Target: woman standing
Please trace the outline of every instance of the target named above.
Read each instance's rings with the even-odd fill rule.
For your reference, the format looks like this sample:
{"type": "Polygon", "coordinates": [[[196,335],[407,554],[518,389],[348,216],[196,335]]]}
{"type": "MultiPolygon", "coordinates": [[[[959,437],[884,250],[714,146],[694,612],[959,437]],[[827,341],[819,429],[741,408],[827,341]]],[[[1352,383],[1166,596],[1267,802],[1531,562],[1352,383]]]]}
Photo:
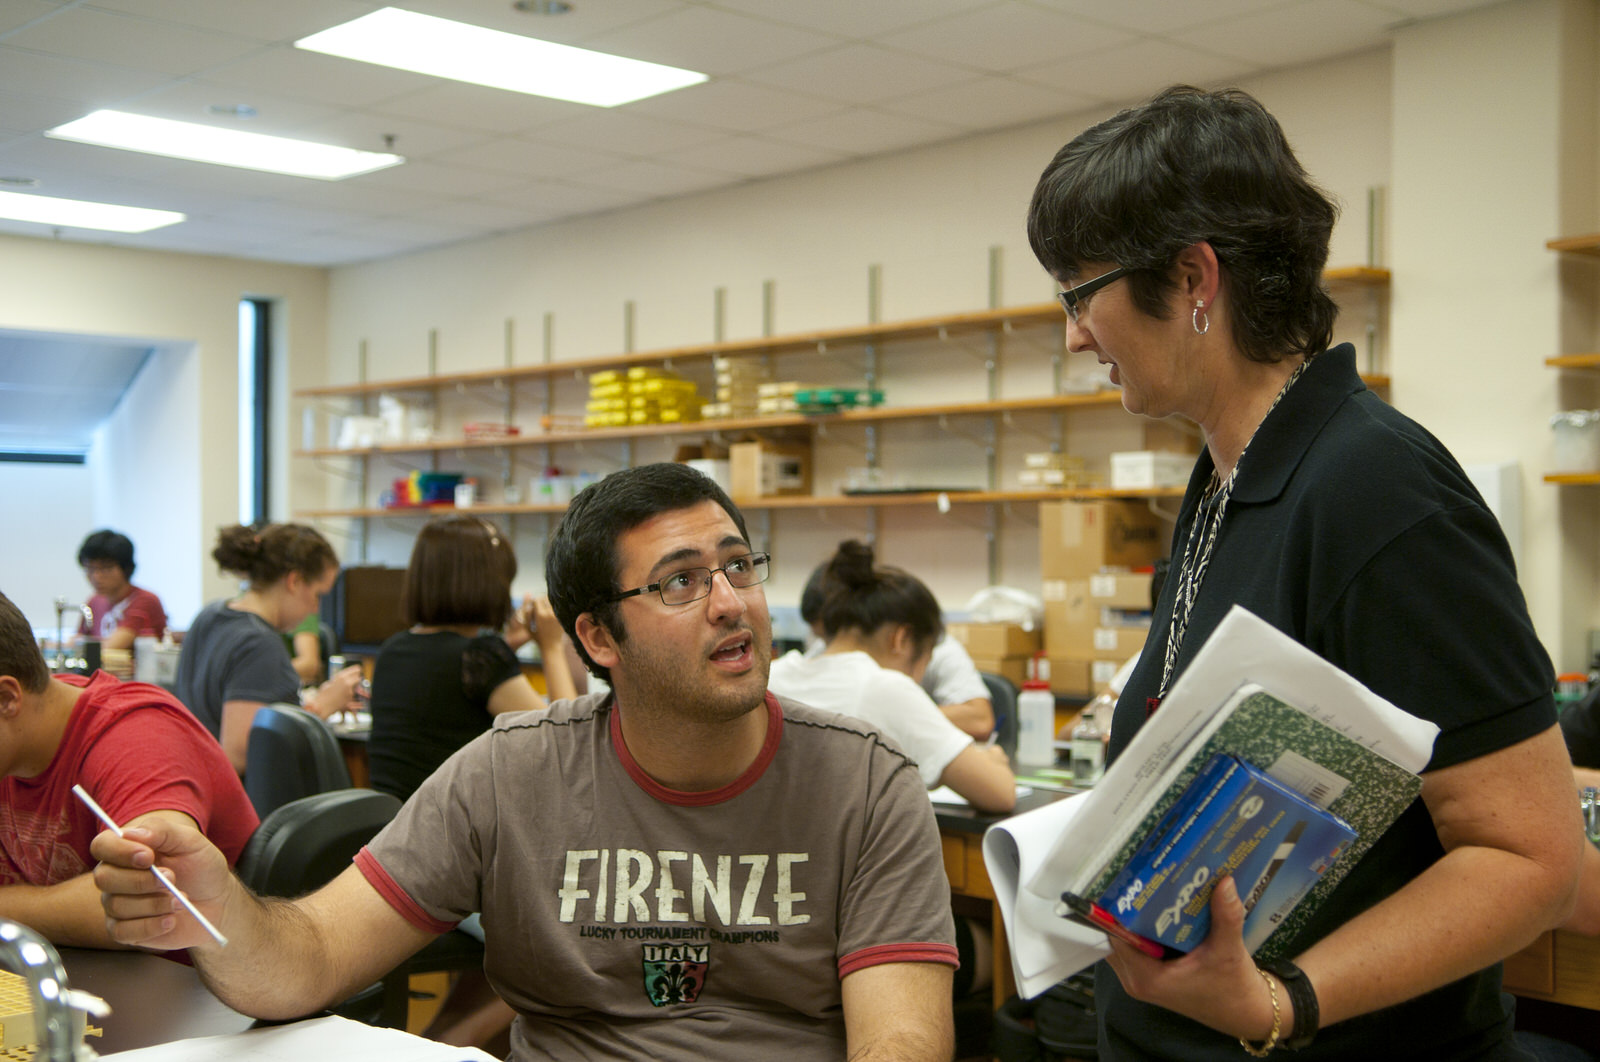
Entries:
{"type": "Polygon", "coordinates": [[[282,636],[318,609],[320,598],[336,580],[340,563],[326,540],[314,529],[293,523],[256,528],[238,525],[221,529],[212,555],[222,569],[247,580],[247,589],[237,598],[214,602],[202,608],[182,641],[176,677],[176,695],[219,740],[236,770],[244,774],[249,734],[256,711],[268,703],[298,704],[324,719],[348,705],[361,678],[361,667],[353,665],[334,675],[302,701],[300,681],[285,650],[282,636]]]}
{"type": "Polygon", "coordinates": [[[405,800],[449,756],[490,727],[496,714],[544,708],[545,702],[524,677],[514,649],[532,638],[540,645],[548,690],[555,699],[575,696],[559,626],[545,599],[528,599],[513,613],[511,587],[518,565],[509,541],[492,522],[467,514],[451,514],[431,519],[415,540],[402,597],[409,629],[389,638],[380,649],[374,668],[368,753],[373,787],[405,800]]]}
{"type": "Polygon", "coordinates": [[[1571,778],[1554,720],[1552,667],[1532,628],[1502,532],[1458,464],[1437,440],[1363,387],[1350,345],[1329,348],[1336,308],[1320,284],[1336,210],[1298,165],[1276,120],[1248,94],[1173,88],[1082,133],[1055,156],[1036,188],[1027,225],[1035,254],[1062,286],[1068,348],[1096,353],[1132,413],[1191,418],[1206,436],[1177,521],[1171,564],[1146,648],[1117,706],[1109,754],[1119,754],[1230,607],[1242,604],[1404,709],[1441,726],[1421,796],[1344,880],[1293,945],[1294,961],[1257,967],[1241,941],[1242,908],[1230,880],[1215,890],[1210,936],[1190,955],[1162,963],[1117,942],[1097,978],[1101,1059],[1222,1059],[1298,1046],[1298,1058],[1520,1059],[1498,962],[1564,918],[1571,902],[1581,842],[1571,778]]]}

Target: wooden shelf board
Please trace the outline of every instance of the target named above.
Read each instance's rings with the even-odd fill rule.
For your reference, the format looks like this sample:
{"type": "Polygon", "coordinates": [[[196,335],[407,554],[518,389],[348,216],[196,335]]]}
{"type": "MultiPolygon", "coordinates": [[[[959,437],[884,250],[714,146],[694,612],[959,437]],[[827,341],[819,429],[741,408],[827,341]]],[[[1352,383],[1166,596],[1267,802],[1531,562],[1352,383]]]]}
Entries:
{"type": "MultiPolygon", "coordinates": [[[[1095,487],[1050,491],[955,491],[942,494],[936,491],[899,494],[811,496],[781,496],[736,500],[742,510],[768,510],[806,508],[852,508],[937,506],[943,496],[952,504],[1031,503],[1075,499],[1132,498],[1181,498],[1185,488],[1174,487],[1134,490],[1095,487]]],[[[452,505],[430,507],[326,509],[295,511],[296,518],[430,517],[439,513],[456,511],[452,505]]],[[[566,505],[523,504],[519,505],[476,505],[466,511],[487,515],[559,514],[565,511],[566,505]]]]}
{"type": "Polygon", "coordinates": [[[1547,483],[1562,485],[1600,485],[1600,472],[1576,472],[1572,473],[1547,473],[1542,479],[1547,483]]]}
{"type": "Polygon", "coordinates": [[[1595,256],[1600,256],[1600,232],[1583,235],[1550,239],[1546,241],[1546,247],[1551,250],[1559,252],[1595,256]]]}
{"type": "MultiPolygon", "coordinates": [[[[390,391],[425,390],[443,386],[482,386],[567,373],[582,374],[587,372],[718,356],[733,357],[795,352],[832,345],[847,346],[948,336],[1051,324],[1062,320],[1062,310],[1056,301],[1021,306],[959,313],[893,322],[659,349],[643,352],[592,357],[447,374],[295,389],[295,397],[351,397],[390,391]]],[[[1324,279],[1331,286],[1387,287],[1392,277],[1387,269],[1359,266],[1325,270],[1324,279]]]]}
{"type": "Polygon", "coordinates": [[[1545,364],[1550,367],[1565,369],[1600,369],[1600,353],[1581,353],[1575,354],[1554,356],[1545,358],[1545,364]]]}

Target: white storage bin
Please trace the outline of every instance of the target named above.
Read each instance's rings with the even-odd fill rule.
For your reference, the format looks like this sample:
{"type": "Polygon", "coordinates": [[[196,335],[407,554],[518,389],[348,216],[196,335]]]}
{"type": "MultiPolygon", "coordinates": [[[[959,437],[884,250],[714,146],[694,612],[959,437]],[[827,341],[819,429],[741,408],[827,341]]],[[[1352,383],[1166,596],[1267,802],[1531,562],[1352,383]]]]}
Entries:
{"type": "Polygon", "coordinates": [[[1571,473],[1600,471],[1600,410],[1573,410],[1555,414],[1552,418],[1554,471],[1571,473]]]}
{"type": "Polygon", "coordinates": [[[1195,455],[1157,451],[1114,452],[1111,456],[1111,488],[1115,490],[1178,486],[1186,485],[1196,459],[1195,455]]]}

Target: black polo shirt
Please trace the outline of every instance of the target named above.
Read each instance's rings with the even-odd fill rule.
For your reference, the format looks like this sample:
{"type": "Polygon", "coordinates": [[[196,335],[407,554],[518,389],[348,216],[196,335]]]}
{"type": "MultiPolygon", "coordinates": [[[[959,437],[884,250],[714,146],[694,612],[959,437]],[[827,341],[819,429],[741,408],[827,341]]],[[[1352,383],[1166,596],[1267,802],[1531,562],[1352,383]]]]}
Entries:
{"type": "MultiPolygon", "coordinates": [[[[1429,769],[1463,762],[1531,737],[1554,724],[1553,668],[1532,627],[1504,535],[1457,462],[1437,439],[1366,389],[1355,368],[1355,349],[1346,343],[1318,356],[1262,424],[1247,449],[1176,664],[1176,678],[1233,604],[1243,605],[1407,711],[1441,726],[1429,769]]],[[[1328,1027],[1296,1059],[1521,1059],[1511,1039],[1511,1000],[1500,992],[1499,965],[1403,1004],[1328,1027]]],[[[1420,798],[1357,865],[1304,929],[1293,955],[1416,877],[1444,853],[1420,798]]],[[[1133,1001],[1103,963],[1097,977],[1102,1059],[1239,1059],[1238,1042],[1163,1009],[1133,1001]]],[[[1200,455],[1180,512],[1168,579],[1156,608],[1151,637],[1115,713],[1110,752],[1115,758],[1144,720],[1147,700],[1157,692],[1187,532],[1213,467],[1209,454],[1200,455]]]]}

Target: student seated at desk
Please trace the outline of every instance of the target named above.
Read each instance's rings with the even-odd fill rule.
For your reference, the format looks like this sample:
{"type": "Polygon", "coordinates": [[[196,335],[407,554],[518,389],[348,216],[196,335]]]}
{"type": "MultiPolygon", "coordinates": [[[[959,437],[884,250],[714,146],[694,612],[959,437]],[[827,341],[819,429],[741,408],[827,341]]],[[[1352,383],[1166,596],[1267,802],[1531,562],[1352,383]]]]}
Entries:
{"type": "Polygon", "coordinates": [[[313,528],[289,523],[256,528],[238,525],[221,529],[212,556],[224,570],[248,579],[248,588],[238,598],[210,603],[196,617],[182,642],[176,676],[176,695],[219,741],[239,775],[245,770],[249,733],[256,712],[267,703],[298,704],[324,719],[349,705],[362,676],[360,665],[352,665],[335,674],[302,701],[301,684],[280,637],[318,608],[320,597],[336,579],[340,565],[330,545],[313,528]]]}
{"type": "Polygon", "coordinates": [[[158,686],[121,682],[109,674],[51,676],[24,615],[0,593],[0,782],[0,916],[25,924],[59,946],[114,947],[89,873],[95,863],[88,846],[103,826],[71,790],[80,783],[118,823],[138,825],[160,820],[193,826],[209,836],[231,865],[257,826],[257,816],[236,775],[215,742],[184,707],[158,686]]]}
{"type": "Polygon", "coordinates": [[[133,543],[126,536],[107,528],[89,534],[80,545],[77,560],[94,592],[87,603],[92,615],[80,624],[79,635],[101,639],[102,649],[129,650],[139,636],[163,637],[167,626],[164,610],[156,594],[133,585],[130,580],[135,568],[133,543]]]}
{"type": "Polygon", "coordinates": [[[488,941],[485,974],[516,1012],[510,1054],[515,1060],[676,1058],[836,1062],[845,1057],[947,1062],[953,1051],[951,972],[957,956],[937,825],[913,763],[868,726],[775,697],[767,688],[772,634],[763,588],[770,559],[752,549],[741,513],[715,482],[685,465],[665,463],[617,471],[577,495],[550,539],[545,577],[555,612],[589,668],[609,680],[613,692],[554,702],[546,711],[504,716],[432,775],[349,868],[322,890],[298,900],[253,898],[196,831],[166,823],[94,840],[97,881],[117,940],[157,949],[187,948],[213,990],[239,1011],[270,1018],[298,1017],[360,990],[477,909],[488,941]],[[156,860],[230,941],[222,948],[152,880],[156,860]]]}
{"type": "Polygon", "coordinates": [[[918,684],[943,628],[937,600],[921,581],[900,569],[875,565],[872,547],[857,541],[845,541],[825,566],[820,621],[826,645],[820,654],[810,657],[791,651],[772,666],[773,691],[805,703],[865,720],[895,740],[919,765],[923,781],[930,787],[946,785],[981,810],[1006,813],[1015,806],[1015,783],[1005,752],[996,746],[979,745],[944,716],[918,684]]]}
{"type": "Polygon", "coordinates": [[[373,788],[405,799],[454,752],[488,729],[499,714],[545,708],[545,701],[527,680],[510,642],[538,641],[551,699],[575,697],[563,644],[565,638],[546,599],[527,599],[513,616],[510,588],[518,567],[509,539],[493,523],[476,516],[458,513],[435,517],[425,525],[415,540],[403,589],[403,605],[409,629],[385,640],[373,668],[372,730],[367,746],[373,788]],[[498,632],[510,623],[506,638],[498,632]]]}
{"type": "MultiPolygon", "coordinates": [[[[962,644],[941,631],[919,683],[924,690],[949,720],[974,739],[984,740],[994,732],[996,722],[989,690],[970,655],[962,644]]],[[[827,563],[813,570],[801,595],[800,608],[801,617],[811,630],[812,638],[805,651],[807,657],[819,656],[825,646],[821,615],[826,595],[827,563]]]]}

